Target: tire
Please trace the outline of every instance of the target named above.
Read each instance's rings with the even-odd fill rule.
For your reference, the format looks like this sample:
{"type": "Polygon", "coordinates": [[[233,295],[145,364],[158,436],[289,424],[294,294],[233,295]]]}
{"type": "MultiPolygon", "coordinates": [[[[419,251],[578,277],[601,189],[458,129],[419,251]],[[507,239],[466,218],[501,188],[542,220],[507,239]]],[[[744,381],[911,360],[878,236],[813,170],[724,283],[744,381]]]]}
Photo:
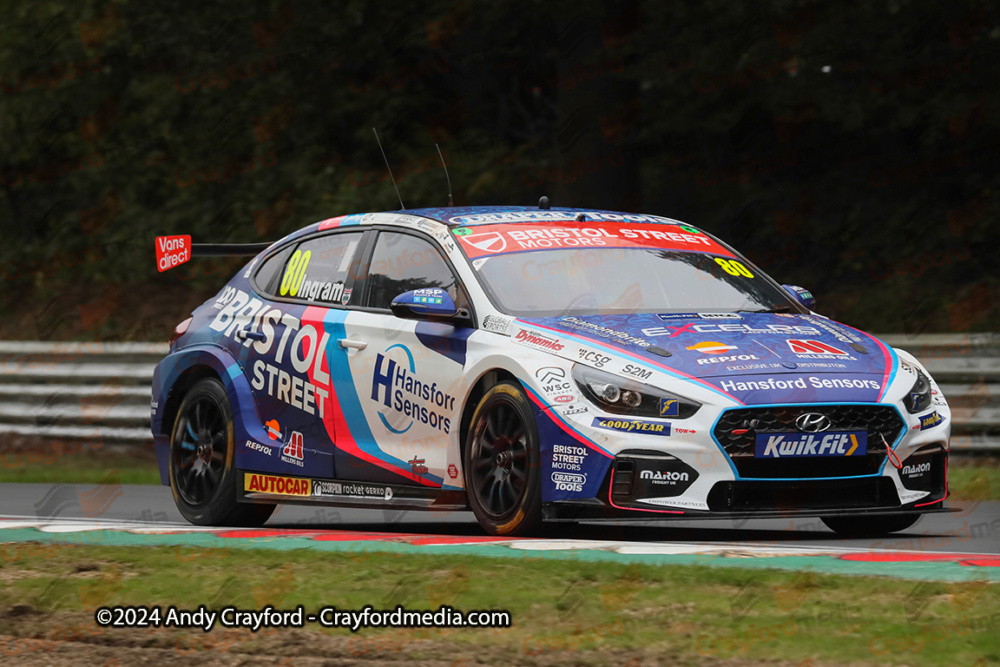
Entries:
{"type": "Polygon", "coordinates": [[[489,389],[478,404],[472,418],[463,454],[463,460],[469,504],[483,529],[492,535],[520,536],[528,534],[541,524],[541,492],[538,435],[530,403],[520,386],[505,380],[489,389]]]}
{"type": "Polygon", "coordinates": [[[276,507],[272,503],[238,503],[236,486],[238,474],[235,468],[233,415],[230,402],[222,384],[216,378],[206,378],[195,383],[185,396],[178,410],[170,439],[169,480],[175,503],[183,517],[195,525],[216,526],[259,526],[266,522],[276,507]]]}
{"type": "Polygon", "coordinates": [[[821,519],[825,525],[843,537],[854,537],[858,538],[877,537],[890,533],[904,530],[912,526],[920,518],[921,514],[902,514],[900,515],[872,516],[840,517],[827,517],[821,519]]]}

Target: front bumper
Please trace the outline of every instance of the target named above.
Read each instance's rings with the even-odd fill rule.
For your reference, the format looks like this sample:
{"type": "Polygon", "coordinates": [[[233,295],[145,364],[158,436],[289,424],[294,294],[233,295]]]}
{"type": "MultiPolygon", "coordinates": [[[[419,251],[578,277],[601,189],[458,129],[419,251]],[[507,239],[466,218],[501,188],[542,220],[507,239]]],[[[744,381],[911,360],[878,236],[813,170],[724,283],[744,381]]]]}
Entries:
{"type": "Polygon", "coordinates": [[[945,511],[949,427],[919,430],[920,416],[907,417],[891,404],[855,404],[834,406],[798,405],[726,409],[668,439],[628,435],[619,448],[604,445],[612,455],[596,493],[578,497],[546,498],[545,515],[548,520],[617,519],[632,517],[640,521],[655,518],[751,518],[877,514],[906,514],[945,511]],[[742,429],[752,425],[766,432],[791,432],[795,416],[803,411],[829,413],[836,429],[866,432],[870,447],[861,456],[796,458],[768,460],[754,454],[752,433],[742,429]]]}
{"type": "Polygon", "coordinates": [[[897,479],[887,476],[871,476],[835,479],[824,478],[791,480],[720,480],[713,483],[701,507],[683,507],[687,503],[680,499],[699,476],[697,471],[672,455],[644,450],[625,450],[616,457],[596,498],[550,502],[544,505],[544,518],[551,521],[602,520],[698,519],[725,518],[735,519],[909,514],[953,511],[943,506],[947,495],[947,451],[928,448],[907,458],[902,470],[921,470],[920,474],[905,482],[910,488],[917,487],[926,492],[918,499],[908,503],[901,502],[897,479]]]}

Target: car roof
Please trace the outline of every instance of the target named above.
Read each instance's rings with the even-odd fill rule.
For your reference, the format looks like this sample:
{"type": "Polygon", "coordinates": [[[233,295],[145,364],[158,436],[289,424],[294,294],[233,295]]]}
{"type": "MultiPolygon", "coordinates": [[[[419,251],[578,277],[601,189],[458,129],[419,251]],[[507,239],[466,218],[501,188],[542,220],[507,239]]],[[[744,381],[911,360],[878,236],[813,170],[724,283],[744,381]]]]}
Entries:
{"type": "Polygon", "coordinates": [[[472,226],[496,224],[536,223],[554,221],[570,221],[575,223],[578,215],[583,213],[586,222],[619,223],[648,223],[694,227],[678,220],[651,214],[640,214],[606,210],[557,207],[546,209],[524,206],[470,206],[464,207],[423,208],[376,212],[371,214],[342,215],[308,225],[271,244],[272,249],[279,243],[283,243],[315,231],[371,223],[395,224],[410,228],[419,228],[430,220],[450,226],[472,226]]]}
{"type": "Polygon", "coordinates": [[[574,220],[578,214],[583,213],[588,221],[648,222],[677,225],[685,223],[670,218],[648,214],[639,214],[608,210],[555,207],[544,209],[536,207],[516,206],[471,206],[469,207],[451,207],[410,209],[401,212],[429,218],[446,224],[466,226],[489,224],[574,220]]]}

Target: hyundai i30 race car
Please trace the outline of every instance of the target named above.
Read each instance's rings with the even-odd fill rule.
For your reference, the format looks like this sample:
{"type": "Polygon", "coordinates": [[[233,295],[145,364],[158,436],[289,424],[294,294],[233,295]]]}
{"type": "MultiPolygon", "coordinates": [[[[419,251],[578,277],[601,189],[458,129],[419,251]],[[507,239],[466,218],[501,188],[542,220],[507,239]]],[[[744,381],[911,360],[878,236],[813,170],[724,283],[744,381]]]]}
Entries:
{"type": "Polygon", "coordinates": [[[837,533],[874,534],[905,529],[925,512],[944,511],[951,413],[935,382],[916,359],[863,332],[816,314],[809,291],[777,283],[733,248],[703,230],[666,217],[593,210],[513,207],[469,207],[348,215],[317,222],[266,247],[175,330],[168,355],[154,371],[151,417],[162,482],[170,486],[179,511],[193,524],[245,525],[264,523],[279,502],[394,509],[472,510],[486,532],[504,535],[526,534],[544,521],[818,517],[837,533]]]}

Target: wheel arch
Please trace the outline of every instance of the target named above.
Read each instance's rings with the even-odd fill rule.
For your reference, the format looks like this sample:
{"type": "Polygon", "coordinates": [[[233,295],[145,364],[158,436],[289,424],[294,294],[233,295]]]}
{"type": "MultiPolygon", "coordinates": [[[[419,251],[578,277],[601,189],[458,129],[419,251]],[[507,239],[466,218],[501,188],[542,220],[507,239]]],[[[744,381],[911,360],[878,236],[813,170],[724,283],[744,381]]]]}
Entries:
{"type": "Polygon", "coordinates": [[[473,414],[486,392],[494,386],[504,381],[511,381],[524,388],[523,385],[513,372],[504,368],[496,367],[483,372],[475,382],[467,397],[463,408],[459,432],[459,460],[464,460],[467,437],[473,414]]]}
{"type": "Polygon", "coordinates": [[[154,435],[168,440],[180,405],[189,388],[204,377],[215,377],[225,389],[233,410],[236,438],[251,437],[259,439],[266,436],[258,415],[257,407],[249,381],[240,365],[227,351],[215,346],[200,346],[186,349],[170,355],[158,366],[154,378],[154,395],[167,396],[166,407],[159,410],[151,424],[154,435]]]}
{"type": "Polygon", "coordinates": [[[177,413],[184,398],[192,386],[204,378],[213,378],[221,381],[219,374],[211,367],[203,365],[198,365],[183,371],[170,388],[163,412],[160,427],[160,433],[169,437],[173,428],[177,413]]]}

